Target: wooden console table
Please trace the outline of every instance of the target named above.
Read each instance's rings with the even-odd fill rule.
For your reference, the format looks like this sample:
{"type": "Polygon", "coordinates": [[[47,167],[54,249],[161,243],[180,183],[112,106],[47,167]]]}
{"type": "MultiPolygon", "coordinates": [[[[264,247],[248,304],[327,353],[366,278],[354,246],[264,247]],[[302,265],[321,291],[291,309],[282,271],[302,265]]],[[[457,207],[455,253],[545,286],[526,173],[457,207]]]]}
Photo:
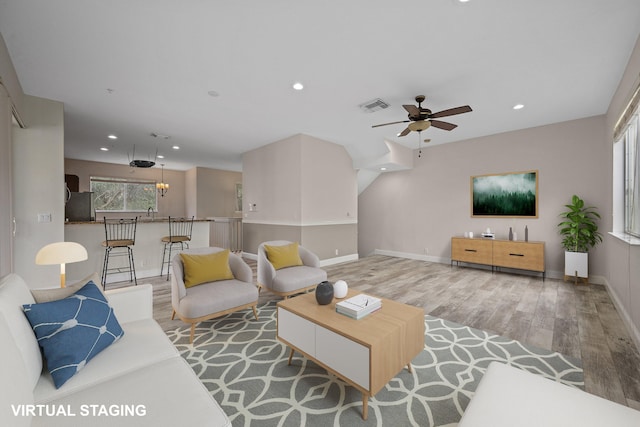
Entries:
{"type": "Polygon", "coordinates": [[[533,271],[542,273],[543,281],[545,278],[545,246],[544,242],[533,242],[502,240],[494,239],[453,237],[451,240],[451,263],[455,262],[459,264],[460,262],[492,266],[492,270],[499,267],[533,271]]]}

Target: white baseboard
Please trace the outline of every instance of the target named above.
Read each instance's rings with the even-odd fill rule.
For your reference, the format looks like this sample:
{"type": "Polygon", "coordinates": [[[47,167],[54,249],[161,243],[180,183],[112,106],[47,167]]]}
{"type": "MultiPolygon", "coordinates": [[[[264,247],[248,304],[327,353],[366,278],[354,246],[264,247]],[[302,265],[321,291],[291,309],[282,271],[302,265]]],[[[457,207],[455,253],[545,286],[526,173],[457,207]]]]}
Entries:
{"type": "Polygon", "coordinates": [[[375,249],[373,253],[377,255],[382,255],[402,258],[432,262],[447,264],[450,264],[450,258],[437,257],[426,255],[386,250],[379,249],[375,249]]]}
{"type": "MultiPolygon", "coordinates": [[[[403,258],[438,263],[447,264],[451,264],[451,259],[446,257],[438,257],[418,254],[395,251],[379,249],[375,249],[373,254],[403,258]]],[[[545,275],[548,278],[564,280],[564,272],[560,271],[548,270],[545,275]]],[[[605,276],[593,275],[589,277],[589,283],[605,285],[606,281],[605,276]]],[[[515,269],[501,268],[500,271],[507,272],[513,272],[523,274],[530,273],[538,275],[541,273],[534,272],[530,272],[526,270],[519,270],[515,269]]],[[[477,264],[478,269],[492,268],[489,266],[484,266],[477,264]]],[[[464,265],[471,265],[476,266],[476,264],[470,264],[464,263],[464,265]]]]}
{"type": "Polygon", "coordinates": [[[353,254],[321,260],[320,261],[320,267],[342,263],[352,261],[356,261],[360,258],[359,257],[357,253],[353,254]]]}
{"type": "Polygon", "coordinates": [[[640,352],[640,331],[634,324],[631,318],[624,307],[616,293],[613,290],[611,286],[607,280],[605,280],[605,287],[613,303],[621,318],[625,324],[637,348],[640,352]]]}

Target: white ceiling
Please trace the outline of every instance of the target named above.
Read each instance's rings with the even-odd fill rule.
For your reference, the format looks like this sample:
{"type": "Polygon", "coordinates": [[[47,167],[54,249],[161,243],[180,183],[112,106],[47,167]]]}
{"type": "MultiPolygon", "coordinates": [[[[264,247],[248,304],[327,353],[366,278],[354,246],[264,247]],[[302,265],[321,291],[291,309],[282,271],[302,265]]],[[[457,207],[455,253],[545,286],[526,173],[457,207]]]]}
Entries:
{"type": "Polygon", "coordinates": [[[421,134],[437,144],[596,115],[605,113],[640,31],[640,0],[471,0],[465,4],[454,0],[268,0],[126,0],[0,0],[0,27],[24,90],[28,94],[60,101],[65,105],[65,157],[126,164],[136,146],[136,158],[152,160],[157,149],[168,169],[187,169],[195,166],[241,170],[241,153],[301,132],[345,146],[356,162],[385,153],[385,138],[415,149],[419,139],[414,132],[401,139],[394,136],[405,127],[401,124],[372,129],[371,125],[406,119],[402,104],[412,104],[416,94],[428,96],[423,106],[435,111],[468,104],[474,112],[443,119],[460,125],[451,132],[431,128],[421,134]],[[377,97],[392,105],[388,109],[367,114],[357,106],[377,97]],[[296,80],[306,87],[298,92],[291,87],[296,80]],[[167,140],[150,136],[151,132],[171,136],[167,140]],[[526,105],[521,111],[511,109],[517,102],[526,105]],[[114,142],[106,138],[111,132],[120,138],[114,142]]]}

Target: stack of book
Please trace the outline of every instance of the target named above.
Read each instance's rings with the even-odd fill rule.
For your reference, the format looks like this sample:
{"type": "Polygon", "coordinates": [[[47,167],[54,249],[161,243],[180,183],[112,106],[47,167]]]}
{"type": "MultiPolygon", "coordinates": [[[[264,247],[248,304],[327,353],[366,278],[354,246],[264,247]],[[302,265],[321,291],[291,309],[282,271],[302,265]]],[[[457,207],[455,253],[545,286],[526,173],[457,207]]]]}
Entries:
{"type": "Polygon", "coordinates": [[[336,311],[339,313],[355,319],[359,319],[381,308],[382,302],[379,298],[364,294],[360,294],[347,299],[336,304],[336,311]]]}

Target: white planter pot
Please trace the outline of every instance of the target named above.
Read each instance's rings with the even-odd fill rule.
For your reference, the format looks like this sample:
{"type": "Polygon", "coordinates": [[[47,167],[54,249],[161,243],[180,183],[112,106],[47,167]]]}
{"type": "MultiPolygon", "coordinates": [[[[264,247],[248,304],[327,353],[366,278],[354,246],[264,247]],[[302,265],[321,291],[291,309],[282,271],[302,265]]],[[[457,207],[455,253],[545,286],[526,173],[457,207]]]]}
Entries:
{"type": "Polygon", "coordinates": [[[588,253],[574,252],[565,251],[565,276],[585,278],[588,278],[588,253]]]}

